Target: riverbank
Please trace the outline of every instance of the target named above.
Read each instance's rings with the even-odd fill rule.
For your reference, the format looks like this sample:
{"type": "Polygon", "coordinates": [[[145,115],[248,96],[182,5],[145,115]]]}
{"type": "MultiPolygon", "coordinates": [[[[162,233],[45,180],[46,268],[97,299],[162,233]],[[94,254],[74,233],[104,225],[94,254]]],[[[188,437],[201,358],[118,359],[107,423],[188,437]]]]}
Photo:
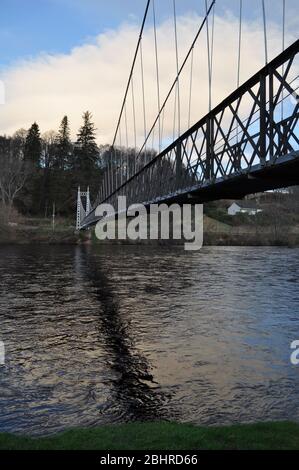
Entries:
{"type": "MultiPolygon", "coordinates": [[[[250,225],[246,223],[235,226],[204,215],[203,222],[203,246],[266,246],[270,247],[272,246],[291,247],[299,247],[299,225],[290,226],[282,224],[274,229],[272,225],[250,225]]],[[[102,245],[127,245],[172,246],[183,245],[189,240],[143,240],[133,241],[128,239],[126,240],[101,241],[97,240],[93,231],[92,238],[92,243],[102,245]]]]}
{"type": "Polygon", "coordinates": [[[16,244],[20,245],[25,244],[44,244],[53,245],[57,244],[62,245],[75,245],[83,242],[87,239],[87,234],[81,233],[75,233],[73,222],[66,219],[60,219],[56,221],[54,228],[50,219],[30,218],[25,218],[20,222],[13,222],[8,225],[0,224],[0,244],[16,244]]]}
{"type": "MultiPolygon", "coordinates": [[[[57,220],[53,228],[51,219],[27,218],[20,222],[7,225],[0,224],[0,244],[24,244],[75,245],[86,243],[117,245],[150,245],[154,246],[175,245],[183,245],[186,241],[170,240],[139,240],[135,241],[127,240],[122,240],[98,241],[94,234],[94,230],[90,231],[75,232],[73,221],[61,218],[57,220]]],[[[274,246],[299,247],[299,226],[280,226],[275,230],[270,226],[257,226],[243,225],[233,226],[204,215],[204,246],[274,246]]]]}
{"type": "Polygon", "coordinates": [[[0,450],[115,450],[224,450],[228,449],[261,450],[299,450],[299,424],[289,422],[267,423],[221,427],[199,427],[186,424],[164,423],[135,423],[105,426],[97,428],[71,430],[59,435],[42,438],[33,438],[23,437],[6,434],[0,434],[0,450]]]}

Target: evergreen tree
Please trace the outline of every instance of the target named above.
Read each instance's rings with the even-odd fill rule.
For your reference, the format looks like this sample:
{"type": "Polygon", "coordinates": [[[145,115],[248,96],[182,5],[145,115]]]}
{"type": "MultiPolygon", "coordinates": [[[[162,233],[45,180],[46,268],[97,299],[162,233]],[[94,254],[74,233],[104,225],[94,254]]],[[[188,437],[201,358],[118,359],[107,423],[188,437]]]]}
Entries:
{"type": "Polygon", "coordinates": [[[68,118],[69,117],[65,116],[64,117],[61,122],[57,138],[57,148],[55,162],[55,167],[63,170],[68,168],[72,168],[73,164],[71,160],[71,150],[72,146],[70,138],[70,134],[68,118]]]}
{"type": "Polygon", "coordinates": [[[88,111],[83,114],[83,126],[81,127],[77,136],[77,140],[75,148],[75,165],[76,169],[84,173],[85,175],[91,172],[97,168],[97,166],[99,155],[99,151],[98,147],[96,143],[96,130],[94,124],[91,119],[92,119],[92,114],[88,111]]]}
{"type": "Polygon", "coordinates": [[[39,128],[38,124],[35,122],[29,130],[26,138],[24,156],[24,160],[27,162],[32,162],[35,167],[39,167],[40,165],[42,146],[39,128]]]}

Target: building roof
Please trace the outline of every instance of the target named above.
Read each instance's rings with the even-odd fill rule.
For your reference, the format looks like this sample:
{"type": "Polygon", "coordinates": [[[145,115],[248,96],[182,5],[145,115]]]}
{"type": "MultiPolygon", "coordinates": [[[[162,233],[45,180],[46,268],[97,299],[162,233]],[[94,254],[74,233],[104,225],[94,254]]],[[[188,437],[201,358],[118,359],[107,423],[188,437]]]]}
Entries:
{"type": "Polygon", "coordinates": [[[238,205],[240,208],[245,209],[259,209],[259,207],[255,201],[245,200],[237,200],[233,202],[238,205]]]}

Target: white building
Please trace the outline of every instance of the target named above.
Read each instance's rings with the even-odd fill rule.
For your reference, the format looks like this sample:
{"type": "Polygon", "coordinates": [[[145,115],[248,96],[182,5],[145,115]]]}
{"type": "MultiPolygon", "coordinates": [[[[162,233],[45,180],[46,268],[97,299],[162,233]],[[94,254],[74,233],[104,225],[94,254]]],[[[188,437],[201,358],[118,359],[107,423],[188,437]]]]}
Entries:
{"type": "Polygon", "coordinates": [[[236,201],[232,203],[229,207],[227,211],[228,215],[234,216],[237,214],[241,213],[249,215],[255,215],[263,211],[260,209],[254,201],[250,201],[244,200],[246,201],[236,201]]]}

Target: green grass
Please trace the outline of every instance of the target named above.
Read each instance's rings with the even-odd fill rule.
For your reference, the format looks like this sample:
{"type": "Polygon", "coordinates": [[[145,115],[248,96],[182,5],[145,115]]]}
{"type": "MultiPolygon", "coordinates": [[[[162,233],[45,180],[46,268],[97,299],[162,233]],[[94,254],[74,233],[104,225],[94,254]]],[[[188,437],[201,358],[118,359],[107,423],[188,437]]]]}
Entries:
{"type": "Polygon", "coordinates": [[[163,423],[135,423],[120,425],[113,425],[96,428],[82,429],[76,429],[54,436],[42,438],[35,438],[23,437],[6,434],[0,434],[0,449],[13,450],[64,450],[151,450],[188,450],[245,449],[260,450],[299,449],[299,424],[289,422],[271,423],[264,423],[249,425],[240,425],[225,427],[198,427],[189,425],[161,422],[163,423]]]}

